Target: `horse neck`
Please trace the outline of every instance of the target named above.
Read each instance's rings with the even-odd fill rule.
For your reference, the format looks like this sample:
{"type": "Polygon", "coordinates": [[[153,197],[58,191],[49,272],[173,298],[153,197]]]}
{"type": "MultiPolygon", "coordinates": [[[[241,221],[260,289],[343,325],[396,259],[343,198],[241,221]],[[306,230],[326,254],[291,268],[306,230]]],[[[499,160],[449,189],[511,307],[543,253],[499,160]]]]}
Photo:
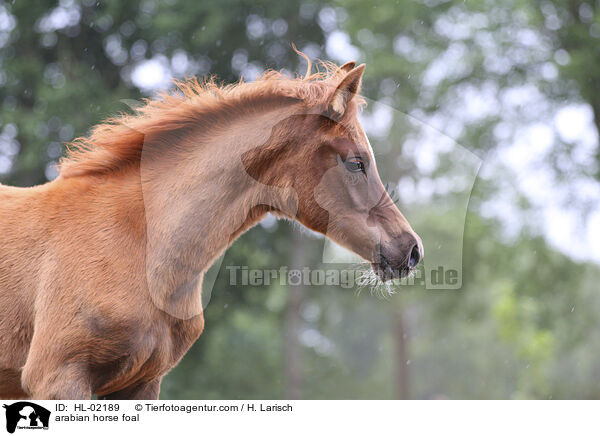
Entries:
{"type": "Polygon", "coordinates": [[[273,127],[288,114],[289,109],[249,116],[211,130],[192,132],[171,150],[177,150],[167,155],[141,155],[140,176],[146,223],[146,269],[150,292],[156,304],[164,310],[176,316],[186,318],[199,309],[197,295],[201,288],[201,276],[236,238],[260,220],[269,209],[269,204],[289,197],[288,190],[263,185],[249,175],[245,166],[244,157],[249,151],[259,150],[268,143],[271,148],[273,127]]]}

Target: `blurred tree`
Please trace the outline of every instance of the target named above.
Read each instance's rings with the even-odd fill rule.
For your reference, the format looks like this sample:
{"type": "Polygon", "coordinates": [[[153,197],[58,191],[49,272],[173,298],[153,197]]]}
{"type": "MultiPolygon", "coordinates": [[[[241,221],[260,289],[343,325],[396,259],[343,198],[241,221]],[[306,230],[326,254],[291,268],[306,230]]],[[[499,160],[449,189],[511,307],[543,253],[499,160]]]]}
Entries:
{"type": "MultiPolygon", "coordinates": [[[[301,359],[301,346],[299,341],[299,337],[301,333],[301,311],[306,290],[302,282],[296,286],[290,286],[288,293],[288,301],[285,309],[284,322],[285,354],[284,362],[285,380],[285,398],[294,400],[301,399],[302,395],[303,371],[303,367],[301,359]]],[[[293,232],[293,242],[291,247],[291,267],[299,271],[307,265],[306,252],[306,238],[298,232],[293,232]]]]}
{"type": "MultiPolygon", "coordinates": [[[[292,40],[300,47],[321,45],[325,36],[313,18],[319,3],[313,3],[310,9],[299,16],[300,2],[199,2],[192,0],[144,1],[136,0],[127,2],[84,0],[79,2],[44,0],[37,2],[13,2],[0,5],[0,34],[3,42],[0,48],[0,61],[2,66],[0,98],[3,102],[2,123],[11,126],[6,134],[13,139],[12,146],[5,155],[5,173],[10,169],[6,182],[23,186],[38,184],[57,175],[51,164],[61,155],[61,143],[85,134],[90,127],[112,113],[129,110],[120,100],[141,98],[142,94],[133,84],[135,67],[153,58],[159,71],[179,77],[214,74],[227,81],[236,80],[240,73],[255,74],[268,67],[294,71],[299,62],[298,56],[289,48],[292,40]]],[[[147,75],[157,74],[145,69],[147,75]]]]}

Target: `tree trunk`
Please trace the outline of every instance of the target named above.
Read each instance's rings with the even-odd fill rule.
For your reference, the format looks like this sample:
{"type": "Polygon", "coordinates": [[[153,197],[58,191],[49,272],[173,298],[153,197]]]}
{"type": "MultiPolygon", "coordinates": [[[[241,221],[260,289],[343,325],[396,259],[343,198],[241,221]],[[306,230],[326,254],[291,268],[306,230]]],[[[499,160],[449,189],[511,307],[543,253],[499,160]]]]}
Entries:
{"type": "MultiPolygon", "coordinates": [[[[302,379],[301,348],[299,338],[301,323],[300,310],[305,292],[303,283],[293,286],[288,283],[288,303],[285,311],[284,328],[285,366],[284,370],[285,382],[285,398],[291,400],[301,399],[302,379]]],[[[302,270],[305,264],[306,240],[304,236],[298,231],[292,231],[292,251],[291,256],[290,269],[295,269],[302,270]]]]}
{"type": "Polygon", "coordinates": [[[396,364],[395,368],[396,396],[398,399],[405,400],[410,399],[409,380],[409,362],[407,346],[407,342],[408,334],[404,317],[403,309],[400,306],[395,313],[393,321],[394,322],[395,352],[395,360],[396,364]]]}

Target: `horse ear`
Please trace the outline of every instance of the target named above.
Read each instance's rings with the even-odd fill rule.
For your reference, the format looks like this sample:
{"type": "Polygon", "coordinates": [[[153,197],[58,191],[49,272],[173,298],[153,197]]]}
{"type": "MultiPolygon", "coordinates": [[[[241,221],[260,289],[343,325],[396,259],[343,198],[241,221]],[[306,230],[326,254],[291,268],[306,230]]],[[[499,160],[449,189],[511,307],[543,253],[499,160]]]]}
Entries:
{"type": "Polygon", "coordinates": [[[355,67],[356,63],[356,61],[349,61],[341,66],[339,69],[344,72],[348,73],[349,72],[355,67]]]}
{"type": "MultiPolygon", "coordinates": [[[[360,90],[361,79],[366,65],[362,64],[347,73],[347,74],[334,91],[328,102],[326,114],[329,118],[338,121],[343,117],[347,108],[348,104],[351,100],[360,90]]],[[[345,65],[341,67],[342,69],[345,65]]]]}
{"type": "Polygon", "coordinates": [[[333,77],[334,80],[341,80],[341,78],[346,76],[346,74],[352,70],[355,66],[356,62],[355,61],[351,61],[344,64],[337,69],[334,74],[333,77]]]}

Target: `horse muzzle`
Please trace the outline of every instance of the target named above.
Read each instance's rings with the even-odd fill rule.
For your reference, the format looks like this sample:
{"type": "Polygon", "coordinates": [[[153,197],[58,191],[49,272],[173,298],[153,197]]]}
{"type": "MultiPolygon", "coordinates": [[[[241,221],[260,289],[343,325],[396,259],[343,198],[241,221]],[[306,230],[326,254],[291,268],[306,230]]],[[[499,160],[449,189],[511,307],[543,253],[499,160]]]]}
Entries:
{"type": "Polygon", "coordinates": [[[419,237],[415,234],[406,232],[392,239],[390,243],[378,245],[376,250],[375,259],[371,264],[373,270],[381,280],[385,282],[394,279],[406,277],[414,270],[422,259],[424,254],[422,244],[419,237]]]}

